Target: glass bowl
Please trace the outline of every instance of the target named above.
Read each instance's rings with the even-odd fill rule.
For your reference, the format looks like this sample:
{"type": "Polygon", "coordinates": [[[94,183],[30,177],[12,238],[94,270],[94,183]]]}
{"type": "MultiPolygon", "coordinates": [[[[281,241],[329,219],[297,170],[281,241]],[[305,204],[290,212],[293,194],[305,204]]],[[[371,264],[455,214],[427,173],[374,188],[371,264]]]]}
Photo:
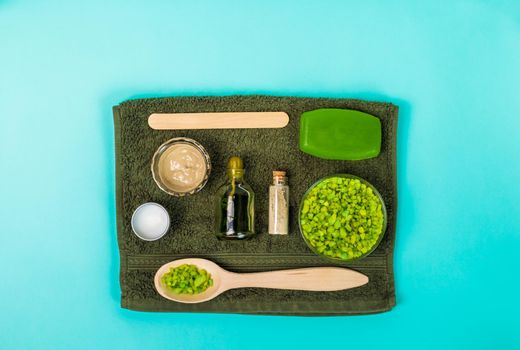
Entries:
{"type": "Polygon", "coordinates": [[[211,169],[211,165],[209,155],[202,145],[193,139],[181,137],[177,137],[169,140],[158,147],[152,159],[151,168],[153,179],[161,190],[173,196],[179,197],[194,194],[198,192],[204,187],[208,180],[211,169]],[[190,177],[194,179],[193,183],[189,183],[190,177]]]}
{"type": "Polygon", "coordinates": [[[312,252],[327,259],[337,261],[352,261],[360,259],[372,253],[380,243],[386,231],[387,223],[387,211],[382,197],[374,186],[364,179],[350,174],[334,174],[320,179],[313,184],[305,193],[302,198],[298,211],[298,222],[301,235],[303,239],[312,252]],[[339,177],[353,179],[358,179],[363,184],[372,189],[373,192],[380,201],[383,214],[383,220],[382,229],[377,240],[371,248],[366,253],[354,258],[344,259],[340,257],[333,257],[325,255],[317,251],[306,238],[302,228],[301,218],[303,207],[305,200],[311,191],[319,184],[326,180],[335,177],[339,177]]]}

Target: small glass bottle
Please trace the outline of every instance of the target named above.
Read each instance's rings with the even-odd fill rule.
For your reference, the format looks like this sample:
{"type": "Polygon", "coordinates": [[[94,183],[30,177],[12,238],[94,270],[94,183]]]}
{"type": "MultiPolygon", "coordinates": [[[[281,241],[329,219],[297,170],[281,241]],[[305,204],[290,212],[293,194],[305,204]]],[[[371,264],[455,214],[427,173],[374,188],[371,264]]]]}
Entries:
{"type": "Polygon", "coordinates": [[[216,225],[215,232],[218,239],[225,240],[235,240],[248,239],[255,235],[254,226],[254,193],[250,186],[244,180],[244,167],[241,158],[237,157],[231,157],[228,162],[227,173],[228,178],[225,184],[218,189],[216,195],[216,225]]]}
{"type": "Polygon", "coordinates": [[[285,171],[273,171],[273,183],[269,188],[269,225],[268,230],[269,234],[280,235],[287,235],[289,231],[289,187],[287,184],[287,179],[285,171]]]}

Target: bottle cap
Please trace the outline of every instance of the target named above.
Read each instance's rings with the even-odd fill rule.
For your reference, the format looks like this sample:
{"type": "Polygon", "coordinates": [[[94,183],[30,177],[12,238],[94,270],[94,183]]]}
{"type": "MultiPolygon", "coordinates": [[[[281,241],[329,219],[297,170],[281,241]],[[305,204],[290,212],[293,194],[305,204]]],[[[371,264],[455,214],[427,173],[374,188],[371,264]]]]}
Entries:
{"type": "Polygon", "coordinates": [[[243,162],[241,158],[237,156],[234,156],[230,158],[228,162],[227,169],[228,176],[237,178],[243,176],[244,172],[244,167],[243,162]]]}
{"type": "Polygon", "coordinates": [[[237,156],[234,156],[230,158],[228,162],[227,168],[231,170],[243,170],[244,168],[243,162],[241,158],[237,156]]]}
{"type": "Polygon", "coordinates": [[[273,172],[273,177],[284,177],[286,176],[286,172],[284,171],[276,170],[274,171],[273,172]]]}

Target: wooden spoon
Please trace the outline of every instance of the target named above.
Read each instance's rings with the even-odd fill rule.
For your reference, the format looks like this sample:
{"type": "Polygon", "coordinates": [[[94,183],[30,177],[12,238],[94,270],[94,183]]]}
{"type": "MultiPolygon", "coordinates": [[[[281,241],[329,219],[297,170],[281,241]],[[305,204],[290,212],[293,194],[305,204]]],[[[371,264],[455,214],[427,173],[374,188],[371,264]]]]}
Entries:
{"type": "Polygon", "coordinates": [[[189,258],[172,261],[159,268],[155,275],[154,281],[156,290],[165,298],[182,303],[198,303],[210,300],[230,289],[250,287],[314,291],[335,291],[359,287],[369,282],[368,277],[356,271],[344,268],[334,267],[317,267],[253,273],[235,273],[227,271],[211,261],[205,259],[189,258]],[[183,264],[192,264],[209,272],[213,280],[213,286],[201,293],[193,295],[183,294],[175,294],[161,282],[161,277],[172,268],[183,264]]]}

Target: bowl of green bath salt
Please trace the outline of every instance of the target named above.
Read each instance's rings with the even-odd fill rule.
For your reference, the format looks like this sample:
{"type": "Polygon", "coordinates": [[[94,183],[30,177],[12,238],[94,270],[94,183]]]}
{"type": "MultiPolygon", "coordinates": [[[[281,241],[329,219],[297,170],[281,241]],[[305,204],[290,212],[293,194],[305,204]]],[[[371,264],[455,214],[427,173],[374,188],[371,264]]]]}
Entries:
{"type": "Polygon", "coordinates": [[[299,226],[303,239],[314,253],[326,258],[344,261],[350,261],[362,258],[374,251],[382,239],[386,230],[387,220],[387,214],[383,199],[375,187],[365,180],[356,176],[347,174],[335,174],[321,179],[312,185],[304,195],[299,207],[299,226]]]}

